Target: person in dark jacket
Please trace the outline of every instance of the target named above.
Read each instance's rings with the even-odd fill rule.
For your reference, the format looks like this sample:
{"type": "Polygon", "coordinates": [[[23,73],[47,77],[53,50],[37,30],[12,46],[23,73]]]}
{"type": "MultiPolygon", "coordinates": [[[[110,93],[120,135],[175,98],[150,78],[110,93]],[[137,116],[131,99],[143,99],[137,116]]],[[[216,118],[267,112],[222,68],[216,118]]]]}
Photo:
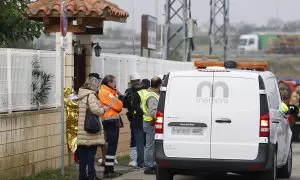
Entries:
{"type": "Polygon", "coordinates": [[[130,122],[131,134],[131,161],[129,165],[134,167],[137,168],[143,168],[144,164],[144,135],[142,123],[143,121],[143,112],[141,108],[140,107],[140,98],[138,94],[138,91],[142,89],[143,85],[141,82],[141,80],[140,76],[136,73],[135,73],[130,76],[131,86],[131,87],[126,90],[125,93],[124,104],[124,108],[127,108],[128,112],[126,113],[127,117],[130,122]]]}

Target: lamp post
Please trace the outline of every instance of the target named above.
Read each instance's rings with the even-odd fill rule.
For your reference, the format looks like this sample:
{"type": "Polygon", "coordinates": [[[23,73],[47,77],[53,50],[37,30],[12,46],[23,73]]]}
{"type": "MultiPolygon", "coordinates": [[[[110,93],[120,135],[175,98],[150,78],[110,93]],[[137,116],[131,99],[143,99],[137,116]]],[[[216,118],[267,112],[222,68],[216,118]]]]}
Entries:
{"type": "Polygon", "coordinates": [[[65,118],[64,113],[65,109],[64,108],[64,81],[65,77],[64,72],[64,68],[65,62],[64,64],[65,59],[65,55],[66,37],[68,26],[68,17],[66,5],[66,1],[65,0],[61,0],[60,19],[61,40],[61,50],[60,54],[61,58],[61,173],[63,177],[64,175],[64,149],[65,135],[64,131],[65,127],[65,118]]]}

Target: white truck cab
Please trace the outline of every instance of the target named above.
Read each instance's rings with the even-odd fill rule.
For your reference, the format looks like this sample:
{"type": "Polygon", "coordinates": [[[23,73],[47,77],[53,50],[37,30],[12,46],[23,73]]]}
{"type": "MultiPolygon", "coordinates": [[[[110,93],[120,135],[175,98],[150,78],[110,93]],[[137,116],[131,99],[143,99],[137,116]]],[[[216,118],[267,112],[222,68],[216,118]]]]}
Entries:
{"type": "Polygon", "coordinates": [[[156,137],[155,153],[157,164],[157,180],[172,180],[175,174],[196,174],[202,171],[232,173],[256,172],[258,179],[269,180],[274,180],[278,177],[289,178],[292,170],[292,152],[291,139],[292,135],[286,115],[280,111],[281,100],[275,76],[271,72],[220,68],[207,68],[195,70],[172,72],[167,75],[162,86],[155,125],[156,129],[156,137]]]}
{"type": "Polygon", "coordinates": [[[255,52],[259,51],[259,36],[255,34],[249,34],[245,35],[241,35],[239,40],[238,51],[240,53],[244,53],[255,52]]]}

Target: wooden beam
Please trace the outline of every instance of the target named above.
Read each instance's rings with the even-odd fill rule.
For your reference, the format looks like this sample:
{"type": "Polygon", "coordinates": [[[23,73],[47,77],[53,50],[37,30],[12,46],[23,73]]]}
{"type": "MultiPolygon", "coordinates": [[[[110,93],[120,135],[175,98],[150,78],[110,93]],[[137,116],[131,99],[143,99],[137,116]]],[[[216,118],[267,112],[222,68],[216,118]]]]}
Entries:
{"type": "Polygon", "coordinates": [[[76,18],[77,22],[77,25],[81,25],[95,27],[103,27],[103,23],[104,19],[102,18],[96,18],[88,17],[86,18],[76,18]]]}
{"type": "MultiPolygon", "coordinates": [[[[78,25],[68,25],[68,32],[78,33],[82,33],[86,32],[86,28],[84,26],[78,25]]],[[[60,26],[61,25],[57,24],[52,25],[54,24],[50,25],[46,25],[45,28],[45,32],[60,32],[60,26]]]]}
{"type": "Polygon", "coordinates": [[[48,17],[43,17],[43,25],[46,26],[50,24],[50,21],[48,17]]]}
{"type": "Polygon", "coordinates": [[[76,18],[77,24],[78,25],[83,25],[83,18],[76,18]]]}
{"type": "Polygon", "coordinates": [[[103,27],[98,27],[96,28],[86,28],[86,31],[82,33],[73,33],[76,35],[84,35],[82,34],[91,35],[103,35],[103,27]]]}

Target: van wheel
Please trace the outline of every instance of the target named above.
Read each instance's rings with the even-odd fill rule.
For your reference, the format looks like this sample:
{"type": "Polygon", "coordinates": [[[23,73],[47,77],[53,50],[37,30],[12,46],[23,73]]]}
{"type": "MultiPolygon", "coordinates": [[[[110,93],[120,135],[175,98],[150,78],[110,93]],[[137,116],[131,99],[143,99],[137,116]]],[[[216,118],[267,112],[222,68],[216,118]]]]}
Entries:
{"type": "Polygon", "coordinates": [[[293,163],[292,165],[293,158],[292,151],[292,147],[291,145],[289,152],[286,164],[281,168],[278,169],[277,174],[279,178],[290,178],[292,171],[292,167],[293,163]]]}
{"type": "Polygon", "coordinates": [[[156,180],[173,180],[174,175],[175,175],[172,170],[165,168],[157,168],[156,173],[156,180]]]}
{"type": "Polygon", "coordinates": [[[274,151],[272,159],[272,168],[267,171],[262,172],[259,174],[259,178],[257,179],[264,180],[276,180],[277,176],[277,155],[274,151]]]}

